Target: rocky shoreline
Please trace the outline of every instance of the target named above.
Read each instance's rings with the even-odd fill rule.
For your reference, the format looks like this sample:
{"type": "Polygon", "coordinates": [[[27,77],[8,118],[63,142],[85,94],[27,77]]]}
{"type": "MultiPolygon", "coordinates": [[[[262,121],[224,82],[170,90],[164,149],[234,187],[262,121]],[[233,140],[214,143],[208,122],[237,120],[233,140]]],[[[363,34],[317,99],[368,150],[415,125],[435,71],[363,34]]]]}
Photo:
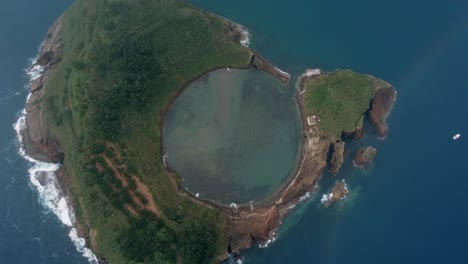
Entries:
{"type": "MultiPolygon", "coordinates": [[[[251,204],[233,205],[220,204],[214,201],[200,199],[180,188],[179,179],[175,172],[168,168],[174,183],[175,191],[197,203],[221,211],[231,224],[231,246],[233,251],[238,252],[249,248],[256,244],[262,244],[272,240],[283,219],[294,206],[304,200],[308,193],[314,191],[321,176],[326,167],[331,148],[338,154],[344,150],[344,143],[342,146],[333,139],[308,129],[307,118],[304,113],[304,105],[302,92],[298,92],[297,97],[302,122],[303,136],[300,159],[295,172],[282,187],[269,198],[255,207],[251,204]]],[[[32,67],[42,67],[43,75],[32,83],[30,98],[26,106],[26,120],[27,128],[22,132],[26,153],[35,159],[47,162],[64,163],[64,150],[60,142],[60,136],[49,129],[44,111],[44,96],[47,91],[47,81],[60,61],[59,53],[63,45],[60,17],[51,27],[42,46],[36,64],[32,67]]],[[[384,137],[388,129],[386,122],[386,117],[391,110],[396,93],[392,87],[385,87],[378,91],[371,102],[367,117],[376,129],[379,137],[384,137]]],[[[290,75],[273,66],[267,61],[250,49],[252,56],[248,67],[252,67],[270,73],[286,85],[291,79],[290,75]]],[[[70,204],[75,205],[73,197],[67,185],[71,177],[63,167],[57,174],[57,178],[70,204]]],[[[85,237],[89,246],[96,250],[96,242],[91,240],[90,230],[84,222],[75,224],[79,229],[81,235],[85,237]]],[[[342,162],[342,158],[338,155],[333,160],[332,169],[333,173],[337,173],[342,162]]],[[[314,77],[305,74],[298,79],[299,90],[304,90],[305,80],[314,77]]],[[[346,133],[351,137],[358,137],[363,132],[358,130],[346,133]]],[[[219,261],[227,258],[227,253],[219,257],[219,261]]],[[[172,102],[169,102],[164,112],[163,117],[172,102]]],[[[174,100],[184,89],[183,88],[174,96],[174,100]]]]}
{"type": "MultiPolygon", "coordinates": [[[[314,78],[317,74],[310,75],[304,74],[297,80],[298,88],[297,99],[299,105],[303,131],[302,151],[296,171],[279,190],[255,207],[251,204],[231,205],[222,204],[215,201],[197,198],[191,193],[184,190],[174,181],[178,188],[178,192],[198,203],[221,211],[231,222],[231,240],[229,241],[233,251],[238,252],[249,248],[256,244],[264,244],[275,239],[276,231],[289,211],[315,190],[318,182],[327,165],[332,173],[336,175],[343,161],[344,147],[344,142],[338,141],[334,138],[321,135],[318,130],[310,130],[306,114],[305,116],[303,97],[300,91],[304,90],[305,81],[314,78]]],[[[387,131],[380,128],[387,128],[386,118],[394,101],[395,91],[392,86],[383,88],[384,92],[379,90],[370,104],[367,114],[369,119],[381,136],[385,136],[387,131]]],[[[344,182],[339,181],[332,190],[336,198],[331,200],[328,206],[348,195],[348,190],[344,182]]],[[[362,128],[357,128],[353,131],[343,132],[342,138],[357,139],[361,138],[364,132],[362,128]]],[[[175,179],[179,177],[172,169],[168,169],[175,179]]],[[[220,260],[227,259],[227,253],[219,258],[220,260]]]]}
{"type": "Polygon", "coordinates": [[[24,139],[25,147],[27,154],[37,160],[56,163],[63,163],[64,152],[58,139],[58,135],[54,134],[49,128],[47,124],[47,119],[44,108],[45,103],[44,96],[47,90],[47,82],[57,64],[60,60],[58,56],[63,45],[61,29],[61,18],[58,18],[49,29],[45,39],[42,44],[36,62],[31,68],[35,68],[39,71],[42,71],[42,75],[34,80],[31,84],[30,96],[26,108],[26,124],[27,128],[21,132],[24,139]]]}
{"type": "MultiPolygon", "coordinates": [[[[63,41],[61,28],[62,24],[61,16],[50,27],[42,44],[35,63],[30,68],[41,72],[41,76],[32,81],[30,89],[30,94],[25,108],[26,112],[25,120],[26,128],[20,131],[23,139],[23,146],[26,154],[37,161],[64,165],[64,150],[60,142],[60,136],[49,128],[46,114],[44,110],[45,100],[45,95],[47,91],[47,82],[53,73],[55,68],[60,61],[60,53],[63,46],[63,41]]],[[[70,176],[67,171],[65,166],[61,166],[58,170],[54,172],[62,196],[66,199],[67,203],[72,209],[76,208],[75,200],[69,188],[70,176]]],[[[88,226],[75,219],[73,225],[77,230],[78,236],[84,238],[87,246],[91,245],[95,245],[95,241],[91,241],[90,230],[88,226]]],[[[101,259],[98,263],[104,263],[101,259]]]]}

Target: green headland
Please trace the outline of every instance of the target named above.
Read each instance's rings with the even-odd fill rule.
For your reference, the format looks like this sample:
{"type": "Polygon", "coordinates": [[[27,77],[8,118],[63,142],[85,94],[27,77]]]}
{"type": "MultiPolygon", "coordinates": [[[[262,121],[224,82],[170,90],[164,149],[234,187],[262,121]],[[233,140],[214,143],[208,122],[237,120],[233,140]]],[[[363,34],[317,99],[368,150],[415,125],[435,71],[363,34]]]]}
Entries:
{"type": "Polygon", "coordinates": [[[349,70],[339,70],[334,72],[320,75],[305,81],[305,90],[304,107],[307,115],[311,116],[315,115],[320,120],[318,123],[324,135],[340,139],[342,132],[352,132],[359,128],[362,128],[365,114],[370,107],[370,102],[378,90],[390,86],[388,83],[372,76],[359,73],[349,70]]]}
{"type": "MultiPolygon", "coordinates": [[[[182,189],[182,177],[167,166],[162,136],[166,112],[184,89],[192,83],[203,85],[202,77],[217,69],[239,69],[257,76],[250,81],[263,78],[268,87],[289,81],[290,76],[279,71],[252,51],[239,44],[243,34],[238,25],[177,0],[77,0],[50,29],[36,63],[44,67],[44,76],[32,84],[32,94],[27,106],[27,129],[24,133],[26,148],[29,154],[39,159],[63,162],[58,178],[74,209],[80,234],[84,236],[95,254],[105,263],[214,263],[224,257],[228,241],[236,251],[269,240],[288,210],[308,192],[312,191],[323,170],[330,139],[338,140],[342,131],[350,132],[361,126],[364,114],[381,87],[390,87],[387,83],[370,76],[347,71],[339,71],[305,79],[305,99],[301,104],[303,117],[294,116],[295,103],[290,96],[289,105],[272,93],[282,94],[278,87],[272,87],[271,95],[263,85],[247,85],[238,95],[218,97],[214,102],[221,103],[216,112],[227,125],[220,130],[212,130],[207,138],[223,137],[229,122],[239,122],[235,118],[247,118],[238,127],[251,133],[252,137],[235,136],[229,146],[241,149],[250,142],[252,152],[271,148],[271,161],[266,155],[261,165],[251,164],[241,157],[242,164],[229,163],[228,170],[239,170],[238,176],[253,167],[264,167],[273,162],[285,142],[296,142],[294,146],[285,146],[291,154],[271,167],[284,175],[275,179],[275,190],[269,189],[264,193],[272,193],[261,206],[228,206],[215,201],[199,199],[182,189]],[[297,122],[284,121],[296,118],[307,124],[307,116],[318,115],[321,135],[313,135],[312,141],[305,141],[297,170],[294,164],[300,135],[297,122]],[[296,135],[298,141],[270,142],[266,139],[281,140],[296,135]],[[253,96],[264,96],[268,101],[252,100],[253,96]],[[235,104],[236,98],[253,105],[235,104]],[[265,126],[249,123],[263,121],[265,126]],[[257,106],[260,101],[271,105],[257,106]]],[[[261,187],[270,180],[268,172],[259,170],[243,180],[249,184],[261,187]]],[[[201,132],[206,123],[201,126],[194,118],[194,130],[183,130],[184,136],[201,132]]],[[[384,110],[373,112],[378,122],[384,122],[384,110]]],[[[214,111],[209,106],[200,105],[200,111],[214,111]]],[[[224,90],[214,91],[216,84],[209,93],[216,95],[224,90]]],[[[207,161],[217,153],[216,149],[207,156],[207,161]]],[[[305,134],[310,130],[305,124],[301,131],[305,134]]],[[[168,130],[177,133],[178,125],[168,130]]],[[[215,172],[211,177],[216,177],[216,163],[212,163],[215,172]]]]}

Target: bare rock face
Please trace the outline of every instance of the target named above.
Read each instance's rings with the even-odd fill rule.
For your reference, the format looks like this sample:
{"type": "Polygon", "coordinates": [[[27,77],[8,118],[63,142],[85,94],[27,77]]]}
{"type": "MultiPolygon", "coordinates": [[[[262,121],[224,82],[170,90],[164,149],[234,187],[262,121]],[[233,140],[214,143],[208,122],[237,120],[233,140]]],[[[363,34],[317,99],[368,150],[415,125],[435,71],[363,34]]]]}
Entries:
{"type": "Polygon", "coordinates": [[[337,175],[342,165],[344,160],[344,156],[345,144],[344,142],[337,142],[332,145],[331,150],[331,157],[329,167],[329,173],[335,176],[337,175]]]}
{"type": "Polygon", "coordinates": [[[51,75],[55,64],[59,62],[59,52],[63,45],[61,30],[61,19],[59,18],[51,27],[48,32],[45,40],[42,45],[37,61],[31,68],[42,72],[42,76],[33,80],[31,84],[31,95],[26,106],[26,128],[22,131],[26,153],[32,157],[39,160],[59,163],[63,162],[63,153],[58,140],[52,134],[47,124],[47,118],[45,112],[45,101],[44,97],[46,89],[47,81],[51,75]]]}
{"type": "Polygon", "coordinates": [[[358,167],[362,167],[368,165],[373,160],[377,153],[377,151],[374,147],[370,146],[362,148],[361,148],[357,150],[355,156],[353,160],[354,165],[358,167]]]}
{"type": "Polygon", "coordinates": [[[391,110],[396,97],[396,91],[393,87],[389,86],[378,90],[372,100],[370,110],[368,113],[368,117],[371,124],[376,128],[377,134],[380,137],[385,137],[387,133],[388,129],[388,125],[387,124],[386,119],[388,115],[391,110]]]}

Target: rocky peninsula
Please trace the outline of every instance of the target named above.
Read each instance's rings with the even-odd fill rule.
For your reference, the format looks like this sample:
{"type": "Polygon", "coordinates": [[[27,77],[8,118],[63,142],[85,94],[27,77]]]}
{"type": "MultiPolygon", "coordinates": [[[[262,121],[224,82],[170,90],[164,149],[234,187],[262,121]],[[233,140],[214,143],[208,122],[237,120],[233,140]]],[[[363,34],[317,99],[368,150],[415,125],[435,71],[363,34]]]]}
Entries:
{"type": "MultiPolygon", "coordinates": [[[[170,3],[150,3],[140,6],[130,3],[114,3],[110,9],[98,1],[78,1],[49,29],[35,65],[43,71],[42,76],[33,82],[27,107],[27,129],[23,131],[27,153],[35,158],[65,164],[59,176],[63,188],[75,210],[81,233],[87,238],[88,244],[103,262],[124,263],[129,261],[152,262],[196,259],[200,263],[208,263],[227,258],[226,246],[230,244],[232,251],[237,252],[272,240],[283,219],[293,207],[314,191],[324,170],[329,166],[330,172],[337,174],[343,161],[344,144],[342,137],[360,135],[366,117],[375,128],[379,137],[385,137],[388,130],[386,119],[392,107],[396,92],[391,85],[374,77],[355,73],[349,70],[300,76],[297,97],[301,110],[303,144],[297,169],[283,186],[268,199],[256,206],[250,204],[227,205],[208,200],[200,199],[180,188],[180,176],[164,166],[164,154],[161,145],[161,130],[164,124],[163,115],[173,101],[191,81],[211,70],[226,67],[244,68],[251,67],[271,73],[284,83],[289,83],[291,76],[273,66],[253,51],[240,45],[238,36],[242,34],[232,23],[177,1],[170,3]],[[338,84],[345,82],[348,87],[364,92],[344,108],[336,100],[350,98],[338,84]],[[141,22],[125,19],[137,15],[147,15],[153,26],[142,32],[138,31],[141,22]],[[162,12],[170,13],[175,17],[186,17],[177,27],[156,15],[162,12]],[[164,34],[167,42],[163,47],[146,40],[155,33],[164,34]],[[329,97],[324,85],[337,88],[332,93],[344,94],[343,98],[329,97]],[[97,41],[94,32],[102,32],[110,39],[97,41]],[[327,98],[324,104],[337,107],[324,108],[313,100],[327,98]],[[124,56],[120,55],[130,46],[137,48],[124,56]],[[158,241],[159,249],[152,248],[150,241],[158,241]],[[193,47],[181,47],[178,43],[193,43],[193,47]],[[87,9],[97,10],[97,14],[86,14],[87,9]],[[138,235],[141,230],[146,230],[147,236],[138,235]],[[133,62],[144,65],[140,69],[133,62]]],[[[339,197],[345,193],[343,185],[338,183],[333,191],[339,197]]]]}

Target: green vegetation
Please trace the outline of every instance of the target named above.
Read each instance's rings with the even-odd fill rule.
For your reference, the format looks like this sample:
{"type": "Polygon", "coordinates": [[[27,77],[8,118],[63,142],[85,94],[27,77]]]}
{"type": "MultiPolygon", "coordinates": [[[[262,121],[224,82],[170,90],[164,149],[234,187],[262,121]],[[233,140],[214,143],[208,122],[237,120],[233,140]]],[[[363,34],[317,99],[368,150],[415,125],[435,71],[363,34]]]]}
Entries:
{"type": "Polygon", "coordinates": [[[304,107],[308,116],[317,115],[320,119],[319,125],[322,132],[336,139],[340,138],[342,132],[353,132],[357,127],[362,127],[363,115],[369,108],[370,102],[378,89],[389,85],[385,82],[372,76],[357,73],[350,70],[341,70],[333,73],[321,75],[306,82],[306,89],[304,107]]]}
{"type": "Polygon", "coordinates": [[[61,61],[56,67],[48,83],[46,98],[46,109],[50,128],[59,138],[65,149],[65,163],[70,191],[74,194],[78,220],[88,225],[96,235],[96,253],[113,263],[210,263],[226,247],[226,218],[216,211],[194,203],[176,193],[175,176],[167,173],[163,166],[160,142],[161,114],[186,83],[203,73],[218,67],[245,67],[249,62],[250,53],[228,37],[230,32],[225,23],[218,18],[177,0],[77,0],[62,18],[62,26],[64,46],[60,56],[61,61]],[[141,207],[138,201],[145,205],[149,202],[141,192],[137,191],[137,183],[131,176],[136,175],[143,185],[147,186],[160,212],[158,216],[141,207]],[[125,185],[114,170],[118,171],[129,185],[125,185]],[[118,153],[107,146],[109,142],[113,143],[118,153]],[[112,159],[113,165],[109,166],[105,158],[112,159]]]}

